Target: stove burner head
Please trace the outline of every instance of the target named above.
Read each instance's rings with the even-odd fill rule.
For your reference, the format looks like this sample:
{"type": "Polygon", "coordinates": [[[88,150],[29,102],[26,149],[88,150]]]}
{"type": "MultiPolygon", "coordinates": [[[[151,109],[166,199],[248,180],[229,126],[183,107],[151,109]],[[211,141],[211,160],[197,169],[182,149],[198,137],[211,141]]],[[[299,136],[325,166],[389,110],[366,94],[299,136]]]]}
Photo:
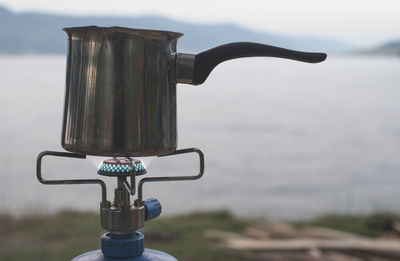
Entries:
{"type": "Polygon", "coordinates": [[[136,175],[142,175],[146,173],[146,171],[144,165],[140,160],[127,158],[115,158],[111,159],[105,160],[100,164],[98,171],[98,174],[106,176],[130,176],[132,171],[134,171],[136,175]]]}

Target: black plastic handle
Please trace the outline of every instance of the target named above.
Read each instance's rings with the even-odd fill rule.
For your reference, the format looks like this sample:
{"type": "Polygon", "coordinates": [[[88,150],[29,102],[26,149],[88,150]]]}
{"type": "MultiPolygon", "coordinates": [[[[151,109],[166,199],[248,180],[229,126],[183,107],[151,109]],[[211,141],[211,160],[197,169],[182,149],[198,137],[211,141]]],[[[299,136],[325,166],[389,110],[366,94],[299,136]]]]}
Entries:
{"type": "Polygon", "coordinates": [[[222,62],[236,58],[253,57],[261,56],[266,57],[274,57],[295,60],[310,63],[318,63],[324,61],[327,56],[325,53],[319,53],[303,52],[286,49],[268,45],[248,42],[237,42],[223,45],[213,48],[195,55],[194,62],[193,79],[192,84],[196,85],[204,83],[204,82],[215,67],[222,62]]]}

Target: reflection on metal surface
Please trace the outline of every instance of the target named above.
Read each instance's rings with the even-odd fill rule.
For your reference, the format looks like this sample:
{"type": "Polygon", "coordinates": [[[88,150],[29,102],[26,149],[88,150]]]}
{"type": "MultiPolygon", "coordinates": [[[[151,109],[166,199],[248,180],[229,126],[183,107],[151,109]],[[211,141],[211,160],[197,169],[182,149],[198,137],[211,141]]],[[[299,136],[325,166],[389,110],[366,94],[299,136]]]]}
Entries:
{"type": "Polygon", "coordinates": [[[115,27],[109,28],[87,27],[65,29],[69,37],[69,47],[67,65],[66,92],[62,139],[62,144],[65,149],[72,152],[91,155],[130,156],[143,156],[167,154],[173,152],[176,148],[176,85],[169,80],[169,62],[171,53],[175,53],[177,39],[182,34],[159,31],[137,30],[115,27]]]}

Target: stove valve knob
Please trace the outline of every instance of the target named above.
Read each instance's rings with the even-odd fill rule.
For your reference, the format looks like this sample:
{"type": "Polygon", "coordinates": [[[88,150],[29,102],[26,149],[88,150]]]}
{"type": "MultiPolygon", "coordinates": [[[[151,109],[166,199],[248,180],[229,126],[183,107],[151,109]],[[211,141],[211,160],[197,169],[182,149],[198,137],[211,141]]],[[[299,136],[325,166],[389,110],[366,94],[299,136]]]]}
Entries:
{"type": "Polygon", "coordinates": [[[145,211],[145,221],[148,221],[156,218],[161,215],[162,208],[161,204],[157,199],[153,198],[149,198],[144,201],[145,211]]]}

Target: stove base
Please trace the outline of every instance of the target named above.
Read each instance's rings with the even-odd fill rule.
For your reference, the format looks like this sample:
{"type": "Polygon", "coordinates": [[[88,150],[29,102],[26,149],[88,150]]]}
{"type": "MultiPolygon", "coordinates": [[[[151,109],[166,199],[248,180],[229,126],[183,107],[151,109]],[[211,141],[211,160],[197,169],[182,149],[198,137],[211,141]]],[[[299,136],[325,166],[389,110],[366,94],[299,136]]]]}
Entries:
{"type": "Polygon", "coordinates": [[[97,250],[85,253],[74,258],[70,261],[177,261],[174,257],[166,253],[160,251],[149,249],[145,249],[142,255],[137,257],[129,258],[115,258],[104,256],[101,250],[97,250]]]}

